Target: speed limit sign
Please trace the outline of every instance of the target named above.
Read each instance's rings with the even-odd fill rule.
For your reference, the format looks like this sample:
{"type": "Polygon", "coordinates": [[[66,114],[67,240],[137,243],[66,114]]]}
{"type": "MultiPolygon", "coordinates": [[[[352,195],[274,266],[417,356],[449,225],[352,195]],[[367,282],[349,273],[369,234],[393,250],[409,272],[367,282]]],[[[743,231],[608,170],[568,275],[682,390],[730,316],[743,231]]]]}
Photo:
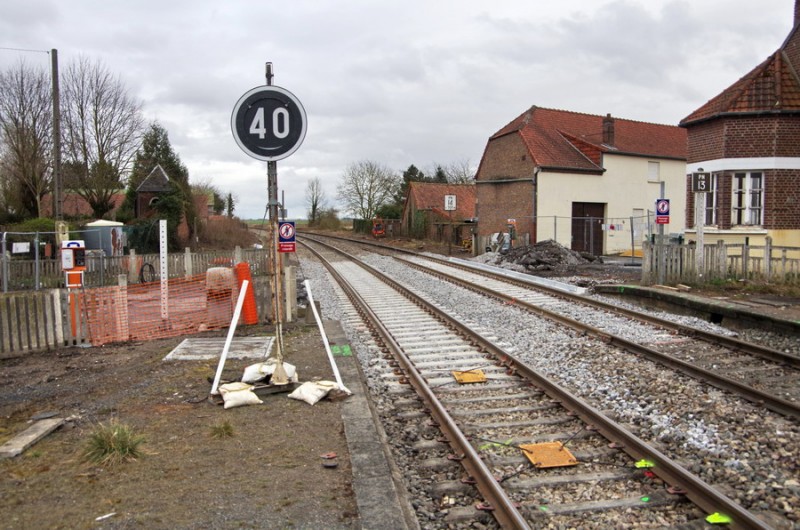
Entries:
{"type": "Polygon", "coordinates": [[[244,94],[236,103],[231,118],[231,126],[234,138],[242,150],[252,157],[264,161],[275,161],[288,157],[297,150],[302,143],[306,133],[307,123],[305,110],[299,100],[289,91],[278,86],[266,85],[254,88],[244,94]]]}

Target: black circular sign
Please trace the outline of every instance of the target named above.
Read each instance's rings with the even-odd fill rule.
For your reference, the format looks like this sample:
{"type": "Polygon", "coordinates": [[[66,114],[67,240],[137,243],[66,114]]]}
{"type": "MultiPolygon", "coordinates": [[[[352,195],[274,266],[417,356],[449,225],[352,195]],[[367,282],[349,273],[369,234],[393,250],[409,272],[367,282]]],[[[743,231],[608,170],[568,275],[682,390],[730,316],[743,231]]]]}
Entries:
{"type": "Polygon", "coordinates": [[[249,155],[259,160],[274,161],[288,157],[298,149],[305,137],[307,125],[305,110],[299,100],[290,92],[280,87],[268,85],[254,88],[247,92],[237,101],[232,114],[231,125],[234,138],[239,146],[249,155]]]}

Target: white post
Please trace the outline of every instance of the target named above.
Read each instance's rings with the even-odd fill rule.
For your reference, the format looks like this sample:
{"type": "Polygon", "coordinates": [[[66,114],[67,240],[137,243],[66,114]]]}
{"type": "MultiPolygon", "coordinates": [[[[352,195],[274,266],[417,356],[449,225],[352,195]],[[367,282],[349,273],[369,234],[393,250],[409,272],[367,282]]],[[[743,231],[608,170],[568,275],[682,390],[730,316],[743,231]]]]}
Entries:
{"type": "Polygon", "coordinates": [[[698,278],[702,278],[704,273],[704,241],[705,199],[705,193],[695,192],[695,221],[697,238],[695,251],[696,253],[695,259],[698,278]]]}
{"type": "Polygon", "coordinates": [[[191,248],[187,247],[185,248],[184,261],[185,277],[190,277],[194,274],[193,271],[193,262],[192,257],[191,248]]]}
{"type": "Polygon", "coordinates": [[[166,321],[169,317],[168,306],[168,269],[167,258],[168,254],[167,241],[167,221],[163,219],[159,221],[159,235],[160,245],[159,249],[160,263],[160,283],[161,305],[161,318],[166,321]]]}
{"type": "Polygon", "coordinates": [[[344,385],[334,359],[332,353],[321,319],[315,305],[311,291],[310,283],[307,279],[304,283],[308,299],[309,306],[312,310],[320,332],[332,369],[336,382],[340,389],[348,394],[353,394],[344,385]]]}
{"type": "Polygon", "coordinates": [[[210,393],[214,395],[218,394],[218,387],[225,362],[240,315],[249,283],[248,280],[243,280],[241,288],[238,297],[237,302],[229,330],[221,355],[214,381],[210,393]]]}

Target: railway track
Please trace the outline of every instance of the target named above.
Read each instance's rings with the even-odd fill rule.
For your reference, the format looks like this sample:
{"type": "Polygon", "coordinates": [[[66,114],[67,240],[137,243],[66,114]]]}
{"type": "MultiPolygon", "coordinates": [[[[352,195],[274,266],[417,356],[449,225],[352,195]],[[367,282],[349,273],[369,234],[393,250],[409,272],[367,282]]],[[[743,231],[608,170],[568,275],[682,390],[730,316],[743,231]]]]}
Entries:
{"type": "Polygon", "coordinates": [[[796,419],[800,419],[800,356],[779,351],[764,345],[751,344],[728,336],[688,326],[566,292],[559,292],[554,288],[481,270],[470,270],[467,265],[456,265],[429,258],[415,257],[404,260],[420,270],[502,301],[510,301],[528,310],[571,326],[580,332],[587,333],[681,371],[686,374],[742,396],[769,409],[796,419]],[[628,333],[632,320],[640,324],[634,333],[628,333]]]}
{"type": "Polygon", "coordinates": [[[714,332],[668,320],[587,297],[580,289],[566,289],[557,283],[518,273],[499,271],[463,260],[448,260],[404,251],[401,259],[408,265],[449,282],[494,298],[504,303],[512,303],[529,311],[572,327],[582,333],[590,334],[630,351],[736,394],[788,417],[800,420],[800,356],[714,332]],[[631,322],[636,322],[640,325],[632,332],[631,322]]]}
{"type": "Polygon", "coordinates": [[[427,481],[426,490],[448,514],[446,524],[458,524],[475,519],[487,521],[490,513],[503,528],[574,527],[589,528],[671,526],[702,527],[706,516],[716,514],[732,518],[734,528],[766,528],[770,526],[653,446],[647,443],[579,397],[512,356],[490,332],[478,333],[406,288],[391,281],[366,265],[349,263],[337,254],[327,265],[343,287],[370,328],[383,355],[392,354],[391,358],[367,358],[368,365],[383,372],[374,378],[390,397],[387,407],[410,422],[401,432],[412,433],[423,412],[431,414],[435,425],[443,432],[451,450],[446,451],[430,426],[418,426],[410,451],[427,457],[422,460],[434,480],[427,481]],[[456,376],[469,377],[484,375],[484,382],[458,384],[456,376]],[[407,395],[411,385],[425,405],[421,407],[407,395]],[[547,467],[550,458],[561,459],[555,467],[547,467]],[[480,495],[473,494],[472,480],[480,495]]]}

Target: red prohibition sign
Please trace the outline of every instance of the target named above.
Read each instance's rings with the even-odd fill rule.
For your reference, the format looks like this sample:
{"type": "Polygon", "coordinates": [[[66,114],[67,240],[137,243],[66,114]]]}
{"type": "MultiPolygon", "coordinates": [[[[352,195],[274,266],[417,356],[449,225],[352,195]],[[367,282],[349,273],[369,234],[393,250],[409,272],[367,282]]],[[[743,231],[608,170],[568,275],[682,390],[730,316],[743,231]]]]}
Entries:
{"type": "Polygon", "coordinates": [[[284,239],[291,239],[294,235],[294,227],[290,224],[286,223],[281,225],[279,230],[280,236],[284,239]]]}
{"type": "Polygon", "coordinates": [[[665,214],[669,213],[669,201],[664,199],[660,199],[662,200],[657,201],[657,210],[659,214],[665,214]]]}

